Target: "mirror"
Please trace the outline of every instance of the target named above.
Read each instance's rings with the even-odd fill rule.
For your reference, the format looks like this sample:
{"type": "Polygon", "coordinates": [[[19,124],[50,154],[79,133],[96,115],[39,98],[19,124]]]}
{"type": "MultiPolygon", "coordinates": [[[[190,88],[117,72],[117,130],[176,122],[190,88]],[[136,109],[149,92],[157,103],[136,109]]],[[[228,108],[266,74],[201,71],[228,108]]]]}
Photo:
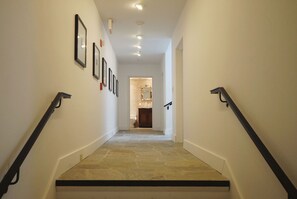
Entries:
{"type": "Polygon", "coordinates": [[[141,88],[141,100],[152,100],[152,87],[148,87],[147,84],[145,87],[141,88]]]}

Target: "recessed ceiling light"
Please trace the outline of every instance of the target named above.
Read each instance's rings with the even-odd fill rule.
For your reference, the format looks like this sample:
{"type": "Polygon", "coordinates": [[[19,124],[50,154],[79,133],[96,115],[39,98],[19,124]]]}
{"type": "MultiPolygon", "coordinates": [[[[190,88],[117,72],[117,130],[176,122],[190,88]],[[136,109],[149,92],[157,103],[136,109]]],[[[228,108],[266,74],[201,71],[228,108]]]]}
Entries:
{"type": "Polygon", "coordinates": [[[135,7],[140,11],[144,10],[143,9],[143,5],[139,3],[135,4],[135,7]]]}
{"type": "Polygon", "coordinates": [[[139,51],[136,53],[134,54],[137,55],[139,58],[141,55],[141,51],[139,51]]]}
{"type": "Polygon", "coordinates": [[[143,38],[143,36],[141,35],[136,35],[137,39],[142,40],[143,38]]]}
{"type": "Polygon", "coordinates": [[[143,48],[139,45],[134,46],[139,49],[141,49],[143,48]]]}
{"type": "Polygon", "coordinates": [[[144,25],[144,21],[136,21],[136,23],[139,27],[140,26],[144,25]]]}
{"type": "Polygon", "coordinates": [[[108,28],[111,35],[112,33],[113,23],[113,19],[111,18],[109,18],[108,21],[108,28]]]}

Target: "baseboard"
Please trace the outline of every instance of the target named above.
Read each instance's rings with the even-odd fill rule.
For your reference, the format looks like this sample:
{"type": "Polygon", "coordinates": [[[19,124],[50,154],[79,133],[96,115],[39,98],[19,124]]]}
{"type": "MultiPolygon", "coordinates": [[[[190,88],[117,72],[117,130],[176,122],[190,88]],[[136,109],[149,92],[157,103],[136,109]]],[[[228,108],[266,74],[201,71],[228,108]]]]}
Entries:
{"type": "Polygon", "coordinates": [[[225,160],[221,157],[191,142],[187,140],[184,140],[184,148],[193,154],[197,157],[205,162],[215,169],[221,173],[223,172],[223,169],[225,164],[225,160]]]}
{"type": "Polygon", "coordinates": [[[159,127],[153,127],[152,130],[155,131],[162,131],[163,133],[163,129],[159,127]]]}
{"type": "Polygon", "coordinates": [[[183,143],[184,141],[182,137],[183,136],[175,133],[174,135],[172,132],[172,136],[170,137],[172,137],[172,141],[176,143],[183,143]]]}
{"type": "Polygon", "coordinates": [[[230,190],[230,194],[232,199],[243,199],[243,197],[239,189],[238,184],[230,166],[228,162],[222,157],[216,154],[197,145],[187,140],[184,140],[184,148],[195,156],[203,161],[208,164],[229,179],[231,183],[230,190]]]}
{"type": "Polygon", "coordinates": [[[83,159],[89,155],[102,145],[117,133],[118,129],[115,129],[111,131],[100,137],[94,141],[89,144],[78,149],[58,159],[54,168],[47,186],[45,190],[46,190],[44,195],[43,195],[42,199],[52,199],[53,194],[55,194],[55,179],[57,179],[60,175],[80,162],[80,156],[83,155],[83,159]]]}
{"type": "Polygon", "coordinates": [[[119,126],[119,131],[129,131],[130,127],[125,127],[127,126],[123,127],[124,126],[120,127],[119,126]]]}
{"type": "Polygon", "coordinates": [[[165,135],[172,135],[173,133],[173,129],[171,128],[169,129],[165,129],[164,132],[165,135]]]}
{"type": "Polygon", "coordinates": [[[176,143],[183,143],[183,141],[179,139],[178,139],[177,135],[173,133],[171,136],[173,142],[176,143]]]}
{"type": "Polygon", "coordinates": [[[244,199],[244,198],[240,190],[236,179],[234,175],[228,162],[229,161],[225,161],[225,163],[222,174],[229,179],[232,186],[230,186],[230,193],[231,199],[244,199]]]}

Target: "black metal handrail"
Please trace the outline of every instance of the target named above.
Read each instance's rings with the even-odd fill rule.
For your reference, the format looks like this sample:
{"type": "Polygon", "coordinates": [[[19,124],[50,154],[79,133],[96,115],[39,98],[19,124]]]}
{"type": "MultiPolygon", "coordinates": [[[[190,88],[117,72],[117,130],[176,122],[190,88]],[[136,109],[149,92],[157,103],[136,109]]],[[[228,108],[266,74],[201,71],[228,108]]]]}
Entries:
{"type": "Polygon", "coordinates": [[[67,94],[68,93],[59,92],[56,96],[47,110],[40,121],[31,135],[25,144],[15,160],[3,178],[0,184],[0,199],[6,193],[7,193],[9,185],[13,185],[17,183],[19,179],[20,172],[20,168],[34,144],[50,117],[55,110],[55,109],[60,107],[62,102],[62,98],[71,98],[71,95],[67,94]],[[14,177],[16,179],[13,181],[14,177]]]}
{"type": "Polygon", "coordinates": [[[231,98],[223,87],[218,87],[218,88],[211,90],[211,94],[219,94],[220,101],[227,104],[226,105],[227,107],[230,106],[234,113],[237,117],[244,128],[256,146],[278,179],[288,194],[288,199],[297,199],[297,192],[296,188],[285,173],[277,162],[267,148],[263,143],[249,123],[231,98]],[[225,100],[222,99],[222,95],[223,96],[225,100]]]}
{"type": "Polygon", "coordinates": [[[168,103],[163,106],[167,108],[168,111],[170,109],[168,108],[172,105],[172,101],[168,103]]]}

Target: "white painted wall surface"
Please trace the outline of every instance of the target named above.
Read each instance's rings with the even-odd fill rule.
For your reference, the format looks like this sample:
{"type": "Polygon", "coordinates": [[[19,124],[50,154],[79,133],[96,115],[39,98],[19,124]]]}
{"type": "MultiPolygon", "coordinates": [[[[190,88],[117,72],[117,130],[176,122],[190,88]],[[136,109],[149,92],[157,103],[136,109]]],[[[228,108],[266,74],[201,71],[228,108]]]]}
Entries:
{"type": "Polygon", "coordinates": [[[130,86],[129,81],[129,77],[152,77],[153,85],[153,125],[153,129],[156,130],[163,131],[163,104],[163,84],[162,69],[161,65],[124,65],[118,64],[119,84],[119,97],[118,101],[119,111],[119,130],[129,130],[129,106],[130,108],[129,99],[130,94],[129,91],[130,86]]]}
{"type": "MultiPolygon", "coordinates": [[[[163,58],[162,62],[164,78],[163,77],[164,97],[164,105],[172,101],[173,100],[172,95],[172,89],[173,91],[172,82],[172,47],[171,43],[170,43],[166,52],[163,58]]],[[[168,111],[165,107],[164,112],[164,133],[167,135],[172,135],[173,131],[173,120],[172,116],[173,110],[173,106],[170,106],[169,110],[168,111]]]]}
{"type": "Polygon", "coordinates": [[[55,111],[21,168],[20,182],[16,185],[10,186],[8,192],[2,199],[31,198],[54,198],[53,178],[57,169],[62,172],[59,168],[59,161],[61,157],[67,157],[69,153],[74,155],[71,161],[64,163],[64,169],[68,168],[79,161],[80,152],[85,156],[92,151],[87,147],[106,139],[117,131],[117,98],[106,89],[100,92],[99,83],[92,75],[92,43],[96,42],[99,47],[99,39],[103,38],[105,42],[104,48],[100,48],[101,55],[107,59],[108,67],[112,67],[113,72],[117,75],[117,61],[104,29],[97,10],[93,0],[64,1],[56,0],[47,1],[33,0],[22,1],[18,0],[2,0],[0,8],[0,20],[1,24],[0,39],[1,46],[0,51],[1,61],[0,74],[1,104],[0,123],[1,129],[0,136],[0,164],[1,180],[5,170],[12,160],[12,154],[19,151],[15,149],[22,147],[25,141],[31,133],[58,91],[62,91],[72,94],[72,99],[63,101],[61,108],[55,111]],[[88,38],[87,67],[83,68],[74,61],[74,15],[78,13],[88,29],[88,38]]]}
{"type": "Polygon", "coordinates": [[[187,11],[184,9],[178,21],[174,32],[172,36],[172,83],[173,87],[172,92],[173,100],[173,104],[172,108],[173,108],[172,114],[173,126],[172,135],[172,139],[176,142],[183,142],[183,129],[182,127],[184,118],[178,113],[182,112],[183,114],[183,100],[182,100],[184,96],[182,95],[183,89],[183,82],[179,82],[179,80],[182,80],[184,75],[180,73],[183,72],[183,68],[181,66],[183,65],[183,61],[181,61],[183,57],[180,52],[180,57],[178,58],[177,56],[179,51],[178,50],[182,46],[183,49],[183,37],[184,21],[184,17],[187,11]]]}
{"type": "Polygon", "coordinates": [[[183,41],[181,40],[177,48],[175,48],[173,54],[175,54],[175,65],[176,71],[175,80],[175,87],[174,91],[175,95],[174,102],[175,106],[175,114],[174,131],[173,138],[175,142],[183,142],[184,136],[184,108],[183,110],[184,104],[184,97],[185,97],[183,93],[184,86],[183,79],[185,79],[183,69],[184,71],[183,62],[183,49],[182,51],[183,41]]]}
{"type": "Polygon", "coordinates": [[[189,0],[174,34],[172,48],[174,48],[183,36],[184,62],[184,140],[219,156],[224,157],[234,177],[235,183],[230,186],[237,185],[242,198],[259,198],[282,199],[287,198],[286,193],[242,127],[232,111],[219,102],[218,96],[210,94],[210,90],[218,86],[224,86],[264,142],[291,179],[297,186],[297,165],[296,152],[297,128],[296,124],[297,112],[297,77],[297,1],[260,1],[252,0],[238,1],[234,0],[224,1],[189,0]]]}

